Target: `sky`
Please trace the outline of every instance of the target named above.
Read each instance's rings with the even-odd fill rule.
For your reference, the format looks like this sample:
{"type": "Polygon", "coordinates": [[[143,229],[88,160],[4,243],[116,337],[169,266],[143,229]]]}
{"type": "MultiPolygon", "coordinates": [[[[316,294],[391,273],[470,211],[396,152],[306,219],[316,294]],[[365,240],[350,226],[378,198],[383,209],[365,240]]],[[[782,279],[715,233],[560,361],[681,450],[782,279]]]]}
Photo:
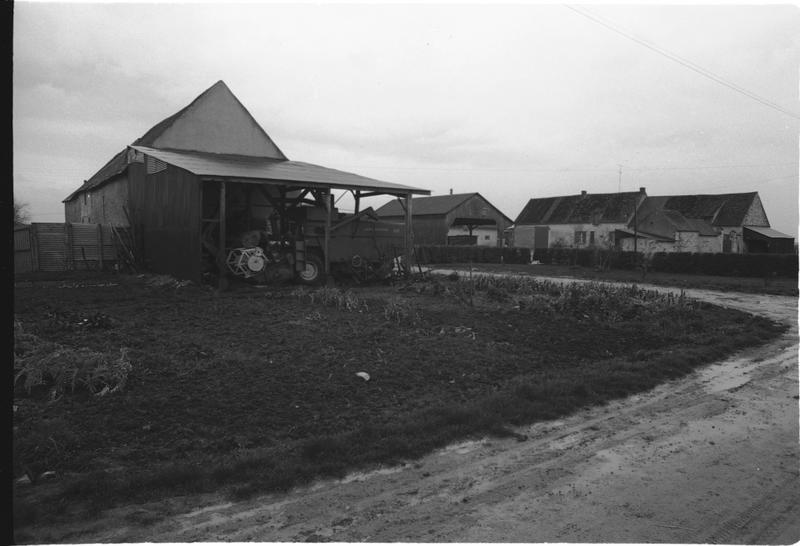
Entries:
{"type": "MultiPolygon", "coordinates": [[[[27,203],[34,222],[64,222],[63,200],[114,155],[160,121],[178,111],[218,80],[223,80],[286,155],[292,159],[431,190],[432,194],[479,192],[513,221],[530,198],[646,189],[648,196],[758,191],[772,227],[798,238],[798,134],[800,130],[800,8],[793,4],[581,4],[576,6],[542,3],[287,3],[48,3],[16,1],[14,11],[13,64],[13,164],[15,200],[27,203]]],[[[376,208],[389,198],[375,198],[365,203],[376,208]]]]}

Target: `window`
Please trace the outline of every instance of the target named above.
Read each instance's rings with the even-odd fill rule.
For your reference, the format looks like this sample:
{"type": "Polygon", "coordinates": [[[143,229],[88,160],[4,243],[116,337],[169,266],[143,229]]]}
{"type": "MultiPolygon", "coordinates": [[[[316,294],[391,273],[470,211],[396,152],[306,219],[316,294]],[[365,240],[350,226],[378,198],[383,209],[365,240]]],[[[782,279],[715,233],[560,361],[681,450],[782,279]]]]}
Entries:
{"type": "Polygon", "coordinates": [[[490,240],[490,235],[485,235],[484,238],[484,240],[490,240]]]}
{"type": "Polygon", "coordinates": [[[590,231],[589,234],[589,243],[590,245],[594,245],[595,243],[595,231],[590,231]]]}
{"type": "Polygon", "coordinates": [[[577,246],[586,244],[586,231],[577,231],[577,229],[574,233],[574,244],[577,246]]]}

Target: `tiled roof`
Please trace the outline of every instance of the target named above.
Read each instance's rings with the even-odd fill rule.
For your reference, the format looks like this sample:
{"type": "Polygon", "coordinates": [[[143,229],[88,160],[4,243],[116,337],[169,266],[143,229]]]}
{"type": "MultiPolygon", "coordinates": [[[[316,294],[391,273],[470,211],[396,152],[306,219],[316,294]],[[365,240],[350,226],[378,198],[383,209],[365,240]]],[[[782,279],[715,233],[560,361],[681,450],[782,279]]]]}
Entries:
{"type": "Polygon", "coordinates": [[[687,218],[703,219],[717,226],[738,226],[743,224],[746,215],[757,195],[757,191],[747,193],[740,193],[709,195],[692,195],[670,196],[666,198],[663,204],[664,209],[677,211],[687,218]]]}
{"type": "MultiPolygon", "coordinates": [[[[476,193],[466,193],[464,194],[451,194],[436,196],[418,197],[413,199],[412,206],[412,211],[414,216],[430,215],[445,215],[469,199],[480,194],[476,193]]],[[[376,209],[377,214],[384,217],[401,216],[405,214],[404,208],[397,200],[393,200],[376,209]]]]}
{"type": "Polygon", "coordinates": [[[100,185],[125,171],[127,167],[127,147],[117,154],[90,178],[84,182],[81,186],[64,199],[63,202],[70,201],[77,194],[100,185]]]}
{"type": "Polygon", "coordinates": [[[628,221],[641,194],[640,192],[623,192],[604,194],[585,194],[566,196],[531,199],[516,219],[515,224],[552,224],[595,223],[623,223],[628,221]]]}

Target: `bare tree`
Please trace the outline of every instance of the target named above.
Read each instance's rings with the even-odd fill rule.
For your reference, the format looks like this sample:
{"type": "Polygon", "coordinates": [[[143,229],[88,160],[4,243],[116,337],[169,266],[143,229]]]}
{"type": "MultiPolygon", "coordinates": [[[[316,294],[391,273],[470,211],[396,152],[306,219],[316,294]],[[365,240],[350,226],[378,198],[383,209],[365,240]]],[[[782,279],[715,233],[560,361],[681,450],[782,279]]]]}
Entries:
{"type": "Polygon", "coordinates": [[[29,207],[29,203],[25,202],[17,201],[15,198],[14,203],[14,223],[29,223],[31,218],[29,207]]]}

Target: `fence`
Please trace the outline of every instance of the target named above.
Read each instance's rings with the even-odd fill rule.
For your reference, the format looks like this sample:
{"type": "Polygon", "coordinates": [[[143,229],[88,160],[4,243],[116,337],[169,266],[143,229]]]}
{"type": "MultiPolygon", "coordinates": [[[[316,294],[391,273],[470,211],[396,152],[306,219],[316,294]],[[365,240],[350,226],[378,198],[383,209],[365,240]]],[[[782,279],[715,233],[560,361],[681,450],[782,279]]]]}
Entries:
{"type": "Polygon", "coordinates": [[[612,269],[635,269],[643,260],[647,260],[649,271],[670,273],[749,277],[771,277],[798,278],[798,254],[674,253],[659,252],[646,256],[627,251],[593,249],[549,248],[534,250],[533,259],[543,264],[564,265],[575,265],[585,267],[606,267],[612,269]]]}
{"type": "Polygon", "coordinates": [[[513,263],[517,264],[530,263],[531,257],[531,252],[529,248],[506,247],[468,246],[422,245],[415,246],[416,259],[422,264],[471,263],[513,263]]]}
{"type": "Polygon", "coordinates": [[[128,231],[106,225],[65,223],[34,223],[14,227],[14,265],[16,274],[39,271],[99,270],[112,267],[128,260],[125,240],[128,231]]]}

